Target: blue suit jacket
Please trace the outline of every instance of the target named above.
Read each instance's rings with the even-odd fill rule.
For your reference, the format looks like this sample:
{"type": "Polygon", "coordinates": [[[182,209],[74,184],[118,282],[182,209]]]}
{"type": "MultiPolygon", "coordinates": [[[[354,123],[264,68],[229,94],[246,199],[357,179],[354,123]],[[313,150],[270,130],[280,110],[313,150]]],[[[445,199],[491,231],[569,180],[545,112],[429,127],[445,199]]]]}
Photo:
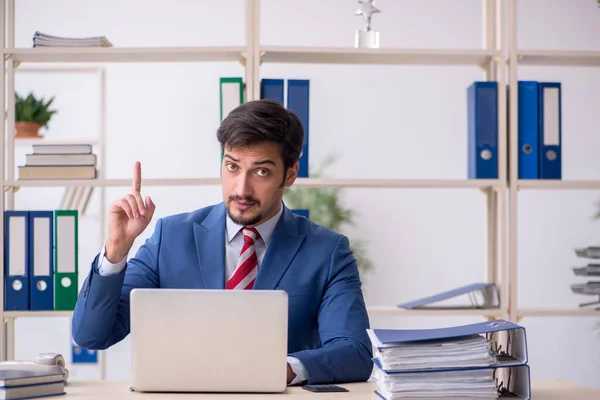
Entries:
{"type": "MultiPolygon", "coordinates": [[[[348,238],[324,228],[284,208],[261,264],[254,288],[264,290],[274,289],[287,291],[289,300],[288,353],[302,362],[309,376],[308,383],[367,381],[372,370],[372,347],[366,331],[369,324],[356,262],[349,248],[348,238]]],[[[85,349],[105,349],[126,337],[130,331],[130,291],[135,288],[172,288],[223,289],[225,282],[225,230],[226,212],[224,203],[157,220],[155,231],[139,249],[135,257],[130,259],[122,273],[103,277],[93,268],[98,260],[97,256],[80,291],[73,317],[72,334],[74,341],[85,349]]]]}

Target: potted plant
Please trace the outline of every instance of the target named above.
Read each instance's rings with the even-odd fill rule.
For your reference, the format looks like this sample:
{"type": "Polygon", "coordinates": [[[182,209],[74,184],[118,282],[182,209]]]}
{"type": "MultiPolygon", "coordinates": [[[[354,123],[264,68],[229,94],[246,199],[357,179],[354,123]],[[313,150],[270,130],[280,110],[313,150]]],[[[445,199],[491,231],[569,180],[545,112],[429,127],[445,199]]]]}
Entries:
{"type": "MultiPolygon", "coordinates": [[[[341,203],[340,188],[311,188],[293,187],[287,189],[284,193],[284,200],[287,206],[291,209],[305,209],[309,210],[309,219],[318,224],[335,231],[342,233],[342,227],[345,225],[354,225],[354,220],[355,212],[351,209],[344,207],[341,203]]],[[[356,260],[362,280],[366,278],[366,274],[373,268],[373,264],[366,254],[366,243],[358,239],[350,239],[350,247],[356,260]]],[[[326,168],[336,161],[336,156],[330,155],[323,162],[316,172],[311,172],[311,178],[318,178],[322,177],[326,168]]]]}
{"type": "Polygon", "coordinates": [[[39,133],[40,128],[47,127],[48,123],[57,110],[49,109],[54,99],[53,97],[46,101],[44,98],[37,98],[30,92],[27,97],[23,98],[17,93],[15,93],[15,125],[17,138],[36,138],[41,137],[39,133]]]}

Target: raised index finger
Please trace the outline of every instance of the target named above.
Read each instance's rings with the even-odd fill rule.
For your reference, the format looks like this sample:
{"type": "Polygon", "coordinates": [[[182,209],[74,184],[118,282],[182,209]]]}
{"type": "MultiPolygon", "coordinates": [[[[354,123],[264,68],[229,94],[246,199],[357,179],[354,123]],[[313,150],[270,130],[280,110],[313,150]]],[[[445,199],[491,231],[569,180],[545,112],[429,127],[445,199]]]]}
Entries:
{"type": "Polygon", "coordinates": [[[132,191],[135,192],[139,193],[141,190],[141,164],[139,161],[135,163],[133,180],[132,183],[132,191]]]}

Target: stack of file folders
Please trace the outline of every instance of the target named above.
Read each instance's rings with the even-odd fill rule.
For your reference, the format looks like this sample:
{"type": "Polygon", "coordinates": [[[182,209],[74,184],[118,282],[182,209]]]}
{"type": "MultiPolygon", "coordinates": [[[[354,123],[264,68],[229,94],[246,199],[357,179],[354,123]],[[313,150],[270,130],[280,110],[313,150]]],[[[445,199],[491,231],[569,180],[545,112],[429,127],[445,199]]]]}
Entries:
{"type": "Polygon", "coordinates": [[[526,333],[524,328],[504,320],[496,320],[480,323],[436,329],[411,329],[407,330],[385,329],[371,329],[367,331],[374,348],[374,362],[375,366],[372,378],[377,384],[376,394],[383,399],[389,400],[418,397],[423,398],[476,398],[480,399],[504,397],[512,397],[526,399],[530,398],[530,375],[528,361],[526,333]]]}
{"type": "Polygon", "coordinates": [[[576,276],[588,277],[588,281],[584,283],[576,283],[571,285],[571,289],[573,293],[585,295],[598,296],[598,300],[580,303],[580,307],[595,306],[596,310],[600,310],[600,246],[587,246],[589,247],[575,249],[576,257],[594,260],[594,262],[591,262],[584,266],[573,267],[573,271],[576,276]]]}

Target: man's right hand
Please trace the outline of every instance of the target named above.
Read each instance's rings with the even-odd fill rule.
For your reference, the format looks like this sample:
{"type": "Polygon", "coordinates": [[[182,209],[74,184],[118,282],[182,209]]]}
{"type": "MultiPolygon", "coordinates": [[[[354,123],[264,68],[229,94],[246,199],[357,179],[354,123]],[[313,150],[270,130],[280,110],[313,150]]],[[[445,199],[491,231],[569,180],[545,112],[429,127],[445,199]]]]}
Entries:
{"type": "Polygon", "coordinates": [[[145,203],[140,194],[141,186],[141,166],[140,162],[136,162],[134,169],[134,175],[132,183],[132,192],[120,199],[112,203],[109,208],[108,219],[108,239],[107,239],[105,256],[108,261],[114,264],[120,262],[129,252],[136,238],[144,231],[151,221],[155,210],[155,205],[149,196],[146,197],[145,203]]]}

